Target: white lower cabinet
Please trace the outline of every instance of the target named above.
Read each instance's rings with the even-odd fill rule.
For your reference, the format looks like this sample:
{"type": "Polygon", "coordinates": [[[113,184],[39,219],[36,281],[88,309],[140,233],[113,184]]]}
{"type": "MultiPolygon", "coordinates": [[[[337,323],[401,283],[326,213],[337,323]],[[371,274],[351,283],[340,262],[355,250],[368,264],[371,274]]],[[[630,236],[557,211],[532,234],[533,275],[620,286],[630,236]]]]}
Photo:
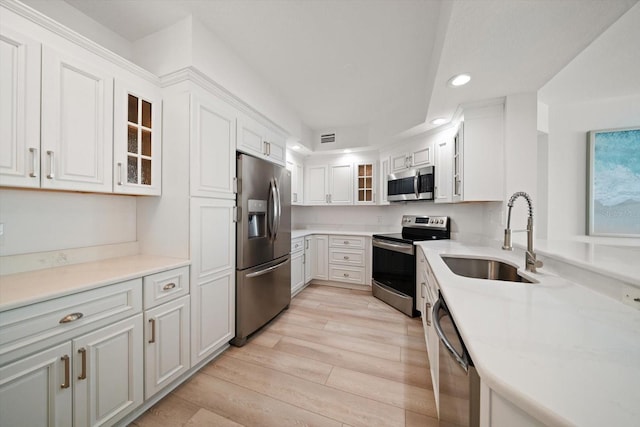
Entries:
{"type": "Polygon", "coordinates": [[[143,375],[142,314],[129,318],[6,365],[0,368],[0,426],[72,426],[77,427],[113,424],[143,402],[143,375]]]}
{"type": "Polygon", "coordinates": [[[313,279],[312,272],[312,266],[314,257],[313,246],[312,241],[313,243],[313,236],[305,236],[304,257],[304,276],[305,284],[309,283],[313,279]]]}
{"type": "Polygon", "coordinates": [[[190,360],[190,296],[187,295],[146,311],[145,318],[145,399],[148,399],[189,369],[191,365],[190,360]]]}
{"type": "Polygon", "coordinates": [[[366,284],[365,271],[365,263],[366,255],[365,250],[366,240],[364,236],[333,235],[329,237],[329,280],[357,284],[366,284]]]}
{"type": "Polygon", "coordinates": [[[233,221],[234,200],[227,200],[191,197],[191,257],[192,261],[191,272],[191,363],[193,367],[228,343],[235,335],[235,229],[233,221]]]}
{"type": "Polygon", "coordinates": [[[292,295],[302,288],[305,283],[305,276],[304,251],[299,251],[292,254],[291,257],[291,291],[292,295]]]}
{"type": "Polygon", "coordinates": [[[72,425],[72,390],[70,386],[71,374],[71,342],[66,342],[0,368],[0,425],[5,426],[64,427],[72,425]]]}
{"type": "Polygon", "coordinates": [[[312,264],[311,266],[312,278],[320,280],[329,280],[328,246],[328,235],[314,235],[311,243],[313,256],[311,259],[312,264]]]}
{"type": "Polygon", "coordinates": [[[143,402],[143,377],[142,314],[133,317],[88,334],[73,341],[73,377],[74,427],[104,425],[111,425],[143,402]]]}

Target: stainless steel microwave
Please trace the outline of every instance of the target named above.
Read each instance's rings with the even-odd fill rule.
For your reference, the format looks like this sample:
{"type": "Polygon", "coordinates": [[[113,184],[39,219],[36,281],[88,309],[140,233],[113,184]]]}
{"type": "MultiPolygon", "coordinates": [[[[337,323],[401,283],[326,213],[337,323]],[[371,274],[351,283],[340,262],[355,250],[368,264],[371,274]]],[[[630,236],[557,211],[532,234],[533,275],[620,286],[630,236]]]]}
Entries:
{"type": "Polygon", "coordinates": [[[412,169],[387,175],[387,198],[389,202],[416,200],[434,200],[434,166],[412,169]]]}

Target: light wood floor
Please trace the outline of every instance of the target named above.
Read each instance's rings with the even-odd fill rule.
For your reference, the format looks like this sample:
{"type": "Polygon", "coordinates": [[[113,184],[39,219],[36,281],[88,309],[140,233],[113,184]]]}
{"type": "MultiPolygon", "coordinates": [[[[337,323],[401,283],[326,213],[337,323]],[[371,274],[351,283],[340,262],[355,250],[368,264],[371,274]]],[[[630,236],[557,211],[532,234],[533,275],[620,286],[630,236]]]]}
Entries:
{"type": "Polygon", "coordinates": [[[293,299],[289,308],[240,349],[232,347],[136,420],[132,425],[137,427],[188,426],[384,426],[438,426],[436,412],[422,327],[419,318],[411,319],[371,296],[370,292],[326,286],[311,285],[293,299]]]}

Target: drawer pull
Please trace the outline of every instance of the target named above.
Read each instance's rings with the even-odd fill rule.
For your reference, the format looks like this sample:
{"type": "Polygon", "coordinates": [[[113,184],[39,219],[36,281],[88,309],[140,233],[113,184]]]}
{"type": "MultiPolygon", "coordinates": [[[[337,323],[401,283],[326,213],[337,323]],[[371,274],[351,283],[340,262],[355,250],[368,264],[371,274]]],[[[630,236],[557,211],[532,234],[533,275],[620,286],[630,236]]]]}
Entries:
{"type": "Polygon", "coordinates": [[[347,241],[344,241],[345,246],[346,245],[350,244],[350,241],[346,240],[347,241]]]}
{"type": "Polygon", "coordinates": [[[77,379],[81,380],[86,379],[86,348],[82,348],[78,350],[78,352],[81,356],[81,372],[77,379]]]}
{"type": "Polygon", "coordinates": [[[348,273],[344,273],[343,276],[345,277],[349,277],[349,274],[348,273]]]}
{"type": "Polygon", "coordinates": [[[151,337],[148,343],[155,343],[155,319],[149,319],[149,323],[151,324],[151,337]]]}
{"type": "Polygon", "coordinates": [[[344,256],[343,259],[345,260],[349,260],[349,256],[344,256]]]}
{"type": "Polygon", "coordinates": [[[61,324],[69,323],[77,320],[83,317],[83,313],[79,312],[75,312],[67,315],[62,318],[59,322],[61,324]]]}
{"type": "Polygon", "coordinates": [[[175,288],[176,287],[176,283],[175,285],[174,281],[163,286],[163,291],[168,291],[175,288]]]}
{"type": "Polygon", "coordinates": [[[62,390],[70,387],[70,363],[69,356],[65,355],[61,357],[61,360],[64,364],[64,381],[61,385],[62,390]]]}

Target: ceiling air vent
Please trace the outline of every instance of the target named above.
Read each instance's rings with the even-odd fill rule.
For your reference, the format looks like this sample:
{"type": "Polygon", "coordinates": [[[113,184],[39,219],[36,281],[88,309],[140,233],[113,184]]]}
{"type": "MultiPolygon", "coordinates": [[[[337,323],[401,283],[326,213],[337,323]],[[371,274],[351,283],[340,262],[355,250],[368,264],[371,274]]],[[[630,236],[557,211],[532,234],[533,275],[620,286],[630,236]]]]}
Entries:
{"type": "Polygon", "coordinates": [[[330,133],[328,134],[323,134],[320,136],[320,140],[321,144],[330,143],[336,142],[335,133],[330,133]]]}

